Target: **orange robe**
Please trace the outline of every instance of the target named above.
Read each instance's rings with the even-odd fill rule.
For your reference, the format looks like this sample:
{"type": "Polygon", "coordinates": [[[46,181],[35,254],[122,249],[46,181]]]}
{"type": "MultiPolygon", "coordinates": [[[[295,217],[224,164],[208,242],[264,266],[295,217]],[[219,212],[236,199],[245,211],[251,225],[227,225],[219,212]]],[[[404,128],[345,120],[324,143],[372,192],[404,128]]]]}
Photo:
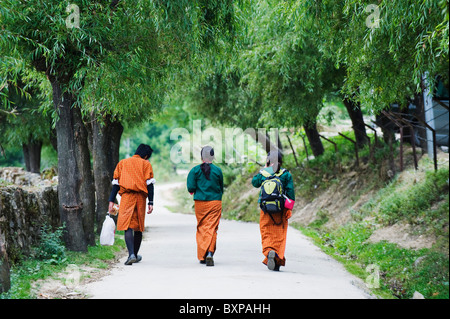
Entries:
{"type": "Polygon", "coordinates": [[[267,256],[270,251],[273,250],[275,251],[277,255],[275,259],[277,265],[285,266],[286,259],[285,254],[286,243],[288,224],[288,220],[287,216],[290,216],[291,211],[286,210],[281,214],[272,214],[277,224],[281,222],[281,225],[276,225],[268,213],[264,213],[261,209],[260,214],[260,230],[262,243],[263,253],[265,257],[263,263],[267,265],[268,260],[267,256]]]}
{"type": "Polygon", "coordinates": [[[144,227],[146,204],[146,200],[148,195],[147,186],[147,182],[152,180],[154,178],[152,166],[148,160],[144,160],[138,154],[119,162],[114,172],[114,180],[118,180],[118,182],[120,187],[119,194],[121,198],[117,223],[117,230],[126,230],[130,228],[142,232],[144,231],[144,227]]]}
{"type": "Polygon", "coordinates": [[[197,255],[199,260],[204,260],[208,251],[214,253],[216,249],[217,235],[218,228],[222,210],[222,202],[218,200],[207,201],[195,200],[195,212],[197,220],[197,231],[196,235],[197,247],[197,255]]]}

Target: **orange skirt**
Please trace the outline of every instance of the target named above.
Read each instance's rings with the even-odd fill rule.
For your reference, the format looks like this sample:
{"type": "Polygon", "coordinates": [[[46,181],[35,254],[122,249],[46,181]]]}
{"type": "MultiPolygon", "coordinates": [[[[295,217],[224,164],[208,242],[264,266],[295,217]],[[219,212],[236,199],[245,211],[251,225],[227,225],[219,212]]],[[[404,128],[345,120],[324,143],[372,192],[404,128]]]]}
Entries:
{"type": "Polygon", "coordinates": [[[217,235],[218,228],[222,210],[222,202],[219,200],[205,201],[195,200],[195,213],[197,220],[197,230],[196,234],[197,248],[197,256],[199,260],[204,260],[207,253],[210,252],[214,253],[216,249],[217,235]]]}
{"type": "Polygon", "coordinates": [[[121,199],[119,208],[119,212],[117,222],[117,230],[126,230],[130,228],[134,230],[144,232],[145,220],[146,199],[147,197],[145,193],[130,192],[130,193],[125,192],[121,195],[121,199]]]}
{"type": "Polygon", "coordinates": [[[262,251],[265,258],[262,262],[267,265],[268,260],[267,256],[270,251],[273,250],[277,253],[275,260],[277,265],[285,266],[286,259],[285,254],[286,243],[288,224],[288,220],[286,216],[287,210],[284,211],[283,214],[274,214],[273,217],[277,223],[281,223],[280,225],[276,225],[270,216],[271,215],[264,213],[261,209],[260,216],[260,228],[262,244],[262,251]]]}

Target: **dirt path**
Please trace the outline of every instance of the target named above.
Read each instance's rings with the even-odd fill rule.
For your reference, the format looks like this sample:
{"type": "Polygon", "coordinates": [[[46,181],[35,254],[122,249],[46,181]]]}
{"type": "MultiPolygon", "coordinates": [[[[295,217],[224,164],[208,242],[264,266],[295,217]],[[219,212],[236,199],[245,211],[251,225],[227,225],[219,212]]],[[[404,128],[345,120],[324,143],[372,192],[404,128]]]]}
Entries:
{"type": "Polygon", "coordinates": [[[140,254],[144,257],[140,263],[129,266],[123,265],[124,257],[110,270],[108,275],[98,280],[77,288],[88,298],[124,299],[137,298],[184,299],[240,299],[273,298],[285,299],[296,298],[320,298],[353,299],[370,298],[360,280],[346,272],[343,266],[322,252],[298,231],[292,228],[288,229],[288,237],[286,253],[287,263],[279,272],[270,271],[261,263],[262,259],[259,229],[259,224],[222,220],[219,227],[217,251],[215,255],[215,267],[209,267],[199,264],[196,258],[196,245],[195,241],[196,221],[193,215],[171,213],[166,207],[174,200],[168,196],[173,188],[181,184],[167,184],[156,187],[154,214],[147,215],[145,232],[140,254]]]}

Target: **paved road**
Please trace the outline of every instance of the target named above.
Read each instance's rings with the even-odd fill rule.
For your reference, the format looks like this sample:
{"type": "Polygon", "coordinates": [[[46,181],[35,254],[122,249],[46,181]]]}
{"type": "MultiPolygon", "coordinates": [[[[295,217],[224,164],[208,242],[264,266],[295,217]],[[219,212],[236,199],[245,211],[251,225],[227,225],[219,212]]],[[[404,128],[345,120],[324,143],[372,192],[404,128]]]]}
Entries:
{"type": "Polygon", "coordinates": [[[199,263],[196,257],[196,244],[195,240],[196,220],[194,215],[170,213],[166,206],[171,205],[171,199],[164,197],[168,190],[181,184],[156,185],[155,206],[154,212],[146,217],[146,229],[140,253],[143,257],[142,262],[128,266],[123,265],[125,258],[115,267],[108,276],[87,285],[83,289],[90,298],[125,299],[131,298],[188,299],[254,299],[263,298],[296,299],[303,298],[352,299],[371,298],[362,288],[360,280],[346,272],[343,266],[322,252],[298,231],[291,227],[288,231],[286,254],[287,262],[280,272],[269,271],[266,266],[261,263],[262,259],[259,228],[259,224],[222,220],[219,227],[217,248],[214,267],[207,267],[199,263]]]}

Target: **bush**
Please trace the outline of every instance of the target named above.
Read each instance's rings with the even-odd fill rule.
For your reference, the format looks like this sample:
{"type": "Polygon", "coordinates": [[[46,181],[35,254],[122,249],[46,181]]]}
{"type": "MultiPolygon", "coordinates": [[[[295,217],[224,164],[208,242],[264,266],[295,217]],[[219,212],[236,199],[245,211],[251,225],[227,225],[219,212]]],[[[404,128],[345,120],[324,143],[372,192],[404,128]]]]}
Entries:
{"type": "Polygon", "coordinates": [[[66,262],[66,249],[64,244],[62,240],[63,231],[64,231],[63,227],[57,228],[53,233],[50,226],[45,225],[41,227],[41,236],[40,245],[35,249],[34,254],[35,258],[45,261],[47,263],[56,264],[60,264],[66,262]]]}

